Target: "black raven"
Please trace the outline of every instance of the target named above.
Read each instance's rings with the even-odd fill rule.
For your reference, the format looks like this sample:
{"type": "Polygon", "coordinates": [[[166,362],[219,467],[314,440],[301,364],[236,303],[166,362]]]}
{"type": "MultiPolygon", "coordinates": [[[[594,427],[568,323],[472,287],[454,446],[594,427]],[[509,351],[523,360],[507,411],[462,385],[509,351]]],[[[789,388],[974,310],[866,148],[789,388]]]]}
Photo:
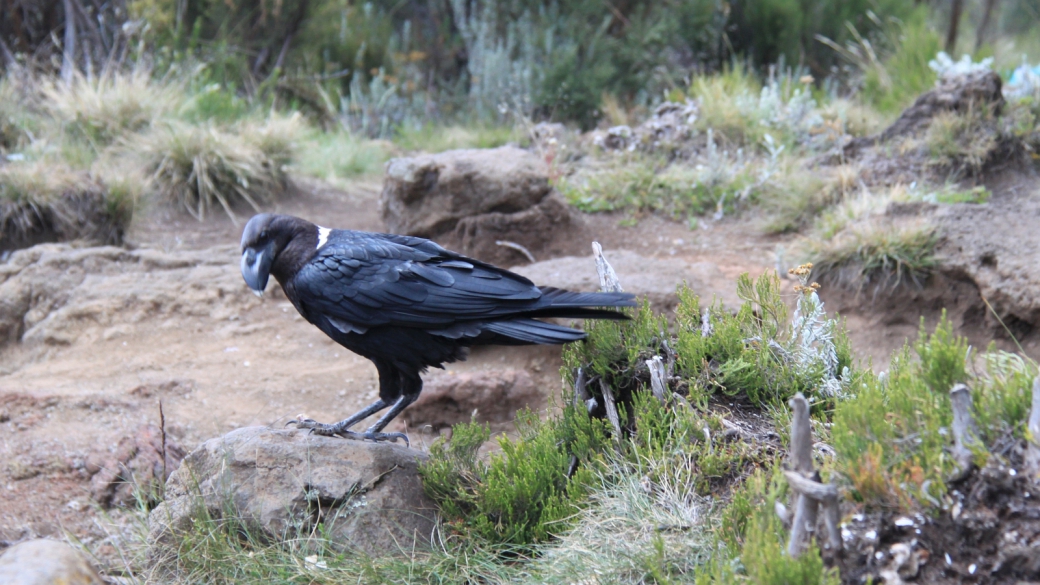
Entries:
{"type": "Polygon", "coordinates": [[[426,368],[465,359],[467,346],[498,344],[507,345],[560,344],[585,338],[585,332],[537,320],[542,317],[624,319],[624,314],[604,307],[629,307],[635,304],[630,293],[579,293],[538,286],[518,274],[448,251],[432,241],[416,237],[324,228],[293,216],[260,214],[248,221],[242,237],[241,272],[248,286],[260,296],[272,274],[301,315],[338,343],[373,362],[379,374],[379,400],[341,422],[326,425],[307,418],[294,423],[317,434],[374,440],[409,439],[402,433],[381,433],[385,426],[419,396],[422,386],[420,375],[426,368]],[[389,410],[363,434],[348,430],[353,424],[389,406],[389,410]]]}

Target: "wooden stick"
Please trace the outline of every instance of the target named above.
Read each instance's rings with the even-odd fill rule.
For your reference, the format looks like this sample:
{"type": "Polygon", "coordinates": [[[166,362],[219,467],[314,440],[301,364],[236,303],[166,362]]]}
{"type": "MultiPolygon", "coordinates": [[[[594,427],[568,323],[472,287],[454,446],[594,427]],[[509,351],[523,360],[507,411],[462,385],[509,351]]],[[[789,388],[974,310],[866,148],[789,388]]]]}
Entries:
{"type": "Polygon", "coordinates": [[[817,524],[817,515],[819,504],[815,499],[804,495],[798,495],[794,515],[792,522],[788,553],[791,558],[797,558],[807,549],[817,524]]]}
{"type": "Polygon", "coordinates": [[[978,438],[979,432],[971,412],[972,408],[972,400],[969,388],[963,384],[956,384],[950,391],[951,404],[953,412],[953,421],[952,428],[955,444],[953,450],[954,457],[960,466],[960,470],[953,479],[962,479],[970,472],[974,465],[972,447],[976,447],[981,444],[978,438]]]}
{"type": "Polygon", "coordinates": [[[813,470],[812,448],[813,444],[808,402],[801,393],[798,393],[789,400],[789,405],[793,410],[789,453],[792,469],[803,474],[810,474],[813,470]]]}
{"type": "Polygon", "coordinates": [[[593,242],[592,244],[600,282],[601,291],[606,292],[623,292],[620,282],[614,270],[604,256],[601,245],[597,242],[593,242]]]}
{"type": "Polygon", "coordinates": [[[666,398],[668,394],[665,380],[666,376],[666,371],[664,363],[660,356],[655,356],[645,362],[650,372],[652,393],[663,405],[666,401],[666,398]]]}
{"type": "Polygon", "coordinates": [[[615,432],[615,439],[620,440],[622,435],[620,421],[614,396],[612,390],[605,380],[600,377],[599,381],[604,400],[607,417],[611,424],[615,432]]]}
{"type": "Polygon", "coordinates": [[[807,496],[822,502],[824,501],[837,500],[838,496],[837,488],[832,484],[824,484],[812,479],[807,478],[801,474],[793,471],[784,471],[784,475],[793,491],[801,495],[807,496]]]}
{"type": "Polygon", "coordinates": [[[583,368],[579,367],[575,378],[574,387],[574,405],[584,404],[590,397],[587,387],[587,379],[583,368]]]}

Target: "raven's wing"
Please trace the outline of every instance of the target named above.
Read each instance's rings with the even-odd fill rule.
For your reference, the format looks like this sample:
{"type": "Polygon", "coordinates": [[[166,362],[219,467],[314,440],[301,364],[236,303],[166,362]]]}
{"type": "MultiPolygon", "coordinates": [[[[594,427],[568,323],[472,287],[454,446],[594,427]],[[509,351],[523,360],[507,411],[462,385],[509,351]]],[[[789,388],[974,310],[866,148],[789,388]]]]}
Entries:
{"type": "Polygon", "coordinates": [[[341,331],[363,333],[372,327],[390,325],[430,329],[454,337],[478,334],[475,323],[516,314],[537,308],[543,292],[527,279],[499,268],[454,254],[428,240],[419,238],[345,231],[334,231],[328,242],[293,278],[293,286],[298,299],[312,320],[320,315],[341,331]]]}

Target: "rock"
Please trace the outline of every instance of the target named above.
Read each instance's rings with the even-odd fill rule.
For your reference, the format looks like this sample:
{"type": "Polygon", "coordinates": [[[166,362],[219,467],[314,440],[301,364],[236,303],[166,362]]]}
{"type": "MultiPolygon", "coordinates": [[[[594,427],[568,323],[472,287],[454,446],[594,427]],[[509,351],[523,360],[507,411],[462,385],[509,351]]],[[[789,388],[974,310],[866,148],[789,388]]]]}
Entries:
{"type": "Polygon", "coordinates": [[[133,505],[138,497],[144,496],[149,502],[154,502],[167,478],[176,470],[184,456],[184,450],[167,434],[165,448],[165,463],[163,457],[164,448],[161,429],[153,425],[143,425],[131,436],[124,437],[117,447],[115,456],[102,463],[88,462],[88,467],[99,470],[93,477],[91,483],[91,496],[105,508],[133,505]]]}
{"type": "Polygon", "coordinates": [[[533,153],[511,146],[492,149],[459,150],[407,158],[392,159],[388,164],[380,204],[381,213],[390,232],[432,238],[453,231],[458,221],[464,218],[491,212],[512,213],[525,210],[537,204],[550,193],[547,165],[533,153]]]}
{"type": "Polygon", "coordinates": [[[657,152],[664,151],[674,155],[689,146],[689,142],[695,135],[694,126],[699,114],[697,104],[688,98],[684,103],[666,102],[659,105],[648,119],[634,129],[626,125],[612,127],[604,132],[594,132],[592,138],[593,144],[607,150],[613,150],[657,152]]]}
{"type": "Polygon", "coordinates": [[[357,441],[312,435],[304,431],[246,427],[206,442],[187,456],[166,485],[166,500],[149,515],[150,558],[158,558],[177,532],[189,530],[202,504],[213,518],[221,518],[231,506],[242,524],[272,539],[324,533],[338,550],[359,549],[371,555],[384,555],[427,545],[434,526],[435,506],[424,493],[416,465],[426,456],[403,445],[357,441]]]}
{"type": "Polygon", "coordinates": [[[8,585],[104,585],[104,582],[82,553],[68,544],[52,540],[38,539],[23,542],[6,549],[0,556],[0,583],[8,585]]]}
{"type": "Polygon", "coordinates": [[[574,250],[574,243],[565,232],[580,229],[575,226],[577,220],[565,202],[558,196],[554,194],[545,198],[538,204],[526,210],[515,213],[504,213],[494,212],[466,218],[459,221],[453,235],[445,240],[445,245],[462,253],[496,265],[510,266],[529,262],[527,256],[510,245],[518,244],[533,254],[536,258],[556,255],[574,250]]]}
{"type": "Polygon", "coordinates": [[[408,423],[409,428],[418,428],[430,425],[434,431],[461,422],[467,422],[473,419],[479,422],[513,422],[517,411],[525,407],[537,408],[545,401],[528,372],[520,370],[504,370],[484,372],[439,372],[431,375],[425,380],[423,391],[418,400],[400,415],[400,419],[408,423]]]}
{"type": "Polygon", "coordinates": [[[924,93],[909,107],[903,111],[899,118],[880,135],[879,139],[883,142],[899,136],[911,135],[927,128],[934,116],[945,111],[966,112],[970,109],[991,108],[998,114],[1005,102],[1001,91],[1002,83],[1001,78],[996,73],[987,70],[968,74],[941,78],[935,88],[924,93]]]}
{"type": "MultiPolygon", "coordinates": [[[[625,291],[647,298],[654,310],[662,312],[673,312],[678,303],[677,286],[684,282],[701,297],[701,306],[707,306],[715,296],[727,307],[734,309],[740,306],[732,281],[723,274],[717,265],[706,262],[690,263],[680,260],[645,257],[635,252],[623,250],[605,251],[606,257],[616,272],[625,291]]],[[[594,291],[599,289],[599,282],[594,259],[590,257],[566,257],[549,260],[513,269],[518,273],[542,285],[578,291],[594,291]]]]}
{"type": "Polygon", "coordinates": [[[438,154],[394,159],[389,162],[380,201],[380,210],[389,232],[432,238],[462,253],[493,263],[512,264],[524,260],[517,251],[495,244],[503,239],[525,247],[537,256],[551,245],[553,240],[577,222],[570,210],[550,185],[548,165],[534,153],[514,147],[509,146],[494,149],[450,151],[438,154]]]}
{"type": "Polygon", "coordinates": [[[64,244],[43,244],[13,253],[7,262],[0,264],[0,346],[13,340],[32,344],[63,345],[80,338],[81,324],[89,324],[92,334],[100,338],[103,330],[110,327],[178,314],[209,318],[215,323],[224,322],[256,301],[242,282],[237,266],[239,253],[236,246],[222,246],[207,250],[171,254],[149,249],[129,250],[110,246],[79,248],[64,244]]]}
{"type": "MultiPolygon", "coordinates": [[[[968,279],[976,285],[981,297],[986,299],[1004,322],[1021,341],[1035,333],[1040,326],[1040,238],[1036,228],[1040,219],[1040,203],[1031,189],[996,196],[986,205],[961,204],[941,206],[935,211],[934,220],[944,238],[935,252],[940,271],[953,278],[968,279]]],[[[1004,327],[993,318],[989,309],[980,303],[976,316],[989,322],[993,333],[1000,335],[1004,327]]]]}

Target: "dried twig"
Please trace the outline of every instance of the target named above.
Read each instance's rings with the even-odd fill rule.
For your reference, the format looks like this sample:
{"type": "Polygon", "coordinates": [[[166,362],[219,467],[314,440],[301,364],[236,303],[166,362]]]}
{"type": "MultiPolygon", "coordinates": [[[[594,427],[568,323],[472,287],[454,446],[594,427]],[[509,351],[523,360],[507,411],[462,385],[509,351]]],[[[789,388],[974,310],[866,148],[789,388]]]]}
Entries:
{"type": "Polygon", "coordinates": [[[1028,420],[1027,427],[1029,440],[1027,441],[1024,455],[1026,471],[1035,479],[1040,473],[1040,375],[1033,380],[1032,391],[1032,403],[1031,412],[1028,420]]]}
{"type": "Polygon", "coordinates": [[[667,395],[666,370],[664,363],[660,356],[655,356],[645,362],[650,372],[651,382],[651,389],[653,396],[657,398],[661,403],[665,403],[667,395]]]}
{"type": "Polygon", "coordinates": [[[597,242],[593,242],[592,247],[594,252],[600,283],[600,289],[604,292],[623,292],[620,282],[614,270],[604,256],[601,245],[597,242]]]}
{"type": "Polygon", "coordinates": [[[957,384],[950,391],[951,404],[953,412],[953,419],[952,430],[954,437],[953,455],[961,469],[951,478],[955,481],[965,477],[970,473],[974,466],[973,448],[977,448],[981,444],[978,438],[979,432],[971,412],[972,408],[972,400],[969,388],[963,384],[957,384]]]}
{"type": "MultiPolygon", "coordinates": [[[[816,529],[819,510],[822,505],[825,524],[828,532],[827,547],[835,551],[843,549],[839,524],[840,520],[839,495],[836,486],[820,483],[818,474],[813,468],[813,445],[808,400],[799,392],[788,402],[793,411],[792,417],[791,440],[789,451],[792,469],[784,473],[790,487],[797,495],[794,514],[790,521],[791,529],[788,553],[794,559],[805,551],[816,529]]],[[[790,514],[784,506],[776,506],[776,512],[785,524],[790,514]]]]}
{"type": "Polygon", "coordinates": [[[601,378],[599,381],[601,390],[603,394],[604,401],[607,417],[615,432],[615,438],[620,440],[621,436],[621,428],[619,415],[617,410],[616,403],[612,390],[607,382],[601,378]]]}
{"type": "Polygon", "coordinates": [[[496,245],[512,249],[517,251],[524,255],[531,263],[535,263],[536,260],[533,254],[525,247],[515,242],[503,240],[496,240],[496,245]]]}

